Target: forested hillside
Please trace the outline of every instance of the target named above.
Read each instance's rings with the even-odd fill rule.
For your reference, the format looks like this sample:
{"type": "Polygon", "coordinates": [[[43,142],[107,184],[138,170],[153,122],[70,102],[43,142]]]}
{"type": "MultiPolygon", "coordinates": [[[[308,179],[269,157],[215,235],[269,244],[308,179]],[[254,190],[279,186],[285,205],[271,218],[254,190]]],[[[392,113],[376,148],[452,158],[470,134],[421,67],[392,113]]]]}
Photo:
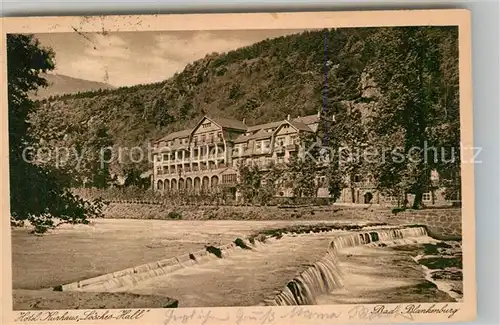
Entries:
{"type": "MultiPolygon", "coordinates": [[[[419,145],[423,141],[422,137],[453,145],[459,142],[457,32],[455,28],[416,28],[360,28],[313,31],[267,40],[223,54],[214,53],[186,66],[182,72],[165,81],[158,83],[53,97],[39,102],[40,107],[32,117],[32,133],[49,145],[72,144],[78,148],[97,149],[104,145],[134,147],[172,131],[191,126],[204,114],[245,120],[247,125],[285,118],[288,113],[293,117],[316,113],[321,109],[329,114],[356,111],[360,116],[345,115],[343,132],[332,131],[332,136],[350,136],[355,139],[361,127],[358,121],[367,121],[367,132],[381,141],[412,143],[404,135],[418,138],[419,145]],[[401,138],[393,139],[402,130],[408,130],[401,138]]],[[[123,174],[131,166],[123,165],[112,165],[112,172],[123,174]]],[[[89,162],[88,176],[92,179],[95,173],[95,162],[89,162]]],[[[137,165],[133,167],[145,170],[147,164],[137,165]]]]}

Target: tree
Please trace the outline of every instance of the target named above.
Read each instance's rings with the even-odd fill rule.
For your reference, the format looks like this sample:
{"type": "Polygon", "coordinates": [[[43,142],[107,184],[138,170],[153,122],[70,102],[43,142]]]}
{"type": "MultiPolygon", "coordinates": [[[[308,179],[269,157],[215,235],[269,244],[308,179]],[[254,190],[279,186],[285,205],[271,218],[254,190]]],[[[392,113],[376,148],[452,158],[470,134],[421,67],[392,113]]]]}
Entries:
{"type": "Polygon", "coordinates": [[[254,203],[258,195],[261,186],[262,180],[262,176],[257,166],[240,163],[238,167],[239,175],[239,182],[238,180],[237,188],[240,193],[242,198],[245,203],[254,203]]]}
{"type": "Polygon", "coordinates": [[[431,171],[437,169],[449,169],[449,165],[444,168],[441,159],[429,159],[426,148],[439,148],[442,143],[456,144],[459,140],[458,104],[453,103],[458,96],[458,80],[457,65],[449,62],[457,58],[453,39],[457,39],[455,27],[406,27],[404,28],[385,28],[368,38],[374,53],[374,59],[369,66],[369,70],[380,90],[381,96],[373,125],[376,136],[389,138],[393,141],[383,144],[386,150],[389,146],[392,150],[403,149],[405,158],[396,161],[392,159],[381,164],[378,178],[381,189],[400,188],[405,193],[415,194],[413,208],[421,208],[423,193],[434,188],[430,179],[431,171]],[[444,136],[445,141],[439,141],[440,136],[444,136]],[[400,136],[391,138],[391,134],[400,136]]]}
{"type": "Polygon", "coordinates": [[[317,147],[316,136],[315,134],[301,134],[300,139],[301,147],[297,155],[291,156],[288,163],[286,165],[286,182],[288,187],[292,189],[294,197],[316,197],[318,189],[317,176],[319,176],[318,164],[319,154],[319,148],[317,147]]]}
{"type": "Polygon", "coordinates": [[[347,187],[351,188],[351,195],[354,203],[355,176],[364,169],[364,163],[357,154],[366,146],[367,132],[361,111],[357,108],[359,103],[364,101],[361,81],[364,70],[371,57],[368,55],[370,50],[365,38],[374,33],[374,29],[364,28],[354,30],[342,29],[328,32],[326,36],[324,73],[325,79],[321,101],[323,108],[323,113],[318,130],[318,134],[323,143],[322,151],[328,155],[325,172],[327,177],[330,195],[335,201],[339,198],[343,189],[347,187]]]}
{"type": "Polygon", "coordinates": [[[276,194],[279,187],[280,187],[284,172],[282,168],[278,165],[273,162],[267,166],[266,165],[266,170],[261,177],[261,186],[258,191],[258,199],[259,203],[265,205],[269,204],[276,194]]]}
{"type": "Polygon", "coordinates": [[[125,179],[124,186],[127,187],[135,186],[141,189],[148,189],[150,186],[150,178],[143,177],[141,176],[142,174],[140,170],[136,168],[131,167],[125,170],[125,179]]]}
{"type": "Polygon", "coordinates": [[[71,193],[68,189],[68,180],[58,176],[58,171],[51,168],[43,168],[36,164],[33,153],[24,149],[36,145],[37,140],[30,135],[28,117],[38,106],[29,98],[29,94],[47,85],[46,80],[39,76],[40,72],[46,72],[54,68],[53,58],[54,54],[51,50],[42,48],[37,40],[31,35],[22,35],[8,34],[7,39],[8,99],[9,121],[9,151],[11,223],[16,226],[19,222],[29,221],[35,228],[35,232],[44,232],[50,228],[58,225],[54,221],[73,223],[87,223],[87,217],[102,215],[100,202],[90,203],[71,193]]]}

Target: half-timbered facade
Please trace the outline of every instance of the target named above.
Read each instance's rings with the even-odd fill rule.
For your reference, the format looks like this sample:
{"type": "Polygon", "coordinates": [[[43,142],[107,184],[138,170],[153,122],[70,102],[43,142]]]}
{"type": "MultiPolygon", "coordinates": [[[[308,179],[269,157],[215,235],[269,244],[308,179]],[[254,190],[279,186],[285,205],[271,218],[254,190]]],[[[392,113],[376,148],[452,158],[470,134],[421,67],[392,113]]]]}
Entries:
{"type": "Polygon", "coordinates": [[[242,121],[221,118],[203,117],[194,128],[172,133],[153,142],[153,183],[155,191],[174,191],[183,190],[196,192],[203,190],[212,190],[221,186],[235,186],[238,178],[238,163],[244,163],[257,165],[264,170],[272,163],[285,163],[297,152],[299,136],[304,132],[309,133],[316,132],[319,119],[319,114],[291,119],[289,116],[286,120],[259,125],[249,126],[242,121]]]}

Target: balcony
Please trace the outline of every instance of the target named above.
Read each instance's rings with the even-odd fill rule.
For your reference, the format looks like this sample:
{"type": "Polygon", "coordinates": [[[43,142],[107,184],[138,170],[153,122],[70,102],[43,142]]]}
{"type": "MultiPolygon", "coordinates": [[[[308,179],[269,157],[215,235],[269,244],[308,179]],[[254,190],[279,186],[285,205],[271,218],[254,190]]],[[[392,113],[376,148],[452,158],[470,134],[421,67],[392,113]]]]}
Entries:
{"type": "Polygon", "coordinates": [[[285,147],[283,146],[279,146],[275,147],[275,152],[278,153],[284,153],[285,151],[285,147]]]}

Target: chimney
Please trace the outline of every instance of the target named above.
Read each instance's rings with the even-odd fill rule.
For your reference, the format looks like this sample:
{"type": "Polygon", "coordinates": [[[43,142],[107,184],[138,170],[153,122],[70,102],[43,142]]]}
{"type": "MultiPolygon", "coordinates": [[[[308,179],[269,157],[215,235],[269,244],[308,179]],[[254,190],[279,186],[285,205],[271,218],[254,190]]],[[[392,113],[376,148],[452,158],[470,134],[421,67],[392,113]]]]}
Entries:
{"type": "Polygon", "coordinates": [[[287,117],[287,121],[291,120],[290,119],[290,114],[288,114],[287,117]]]}
{"type": "Polygon", "coordinates": [[[244,117],[242,120],[243,125],[244,124],[246,124],[246,120],[244,117]]]}

